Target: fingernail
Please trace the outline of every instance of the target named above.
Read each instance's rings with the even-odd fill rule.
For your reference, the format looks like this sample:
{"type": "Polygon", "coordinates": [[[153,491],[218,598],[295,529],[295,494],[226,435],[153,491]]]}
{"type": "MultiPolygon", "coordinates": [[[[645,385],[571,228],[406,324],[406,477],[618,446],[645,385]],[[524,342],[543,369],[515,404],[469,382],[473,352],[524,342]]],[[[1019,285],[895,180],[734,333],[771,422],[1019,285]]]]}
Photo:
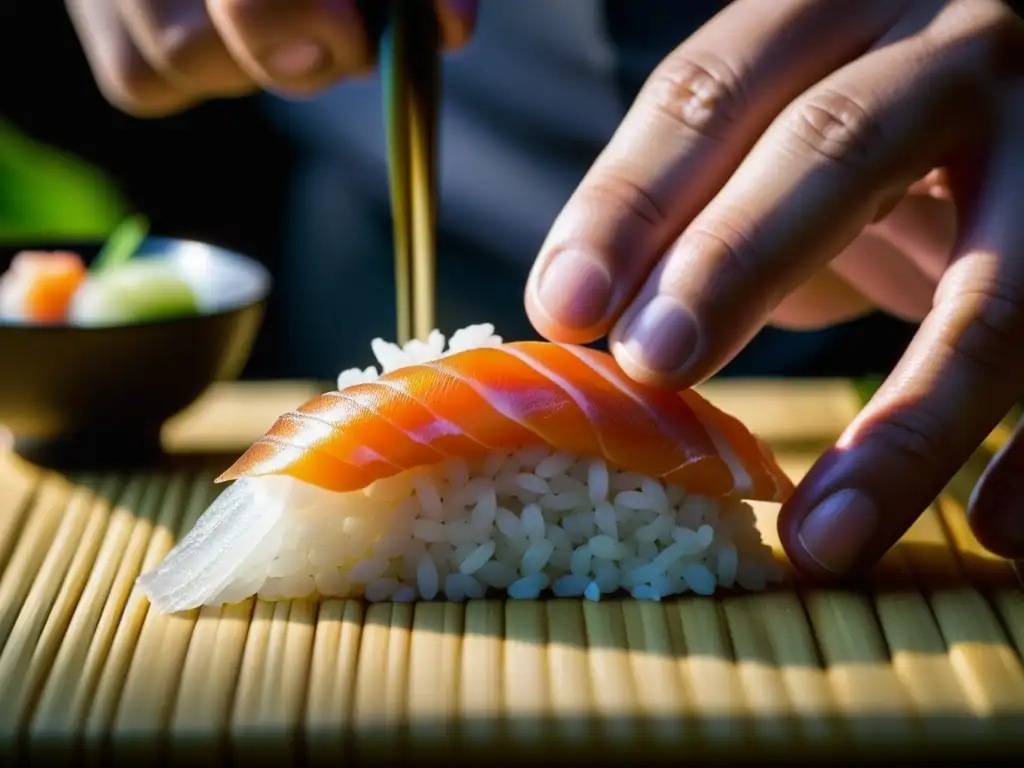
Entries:
{"type": "Polygon", "coordinates": [[[322,66],[327,56],[325,49],[318,43],[311,41],[293,43],[279,48],[270,53],[266,59],[267,67],[274,75],[290,78],[304,77],[313,73],[322,66]]]}
{"type": "Polygon", "coordinates": [[[1024,517],[1020,514],[1024,505],[1024,489],[1020,488],[1018,476],[1007,478],[1000,483],[997,477],[994,482],[983,475],[971,495],[968,505],[968,518],[975,535],[986,548],[1005,558],[1024,558],[1024,517]]]}
{"type": "Polygon", "coordinates": [[[658,295],[648,302],[629,325],[621,340],[624,351],[640,366],[657,373],[670,373],[683,367],[696,351],[699,339],[696,320],[677,300],[665,295],[658,295]]]}
{"type": "Polygon", "coordinates": [[[808,555],[823,568],[837,574],[845,574],[853,568],[878,530],[878,511],[870,499],[860,491],[848,489],[834,494],[814,508],[800,526],[797,537],[808,555]]]}
{"type": "Polygon", "coordinates": [[[554,257],[541,274],[538,289],[538,299],[545,312],[557,322],[570,328],[583,329],[594,325],[605,318],[611,298],[611,280],[607,269],[595,258],[583,251],[574,249],[561,252],[554,257]]]}

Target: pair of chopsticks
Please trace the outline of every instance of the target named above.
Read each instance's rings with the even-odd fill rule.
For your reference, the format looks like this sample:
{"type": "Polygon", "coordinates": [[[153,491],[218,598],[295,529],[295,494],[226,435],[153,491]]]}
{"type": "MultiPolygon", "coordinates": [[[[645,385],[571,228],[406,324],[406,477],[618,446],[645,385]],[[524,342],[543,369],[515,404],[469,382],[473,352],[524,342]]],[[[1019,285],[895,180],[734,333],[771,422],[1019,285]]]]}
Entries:
{"type": "Polygon", "coordinates": [[[421,0],[391,0],[389,22],[381,41],[380,55],[389,164],[389,181],[393,219],[398,341],[403,344],[414,338],[425,340],[435,325],[437,111],[440,98],[439,29],[432,3],[421,0]]]}

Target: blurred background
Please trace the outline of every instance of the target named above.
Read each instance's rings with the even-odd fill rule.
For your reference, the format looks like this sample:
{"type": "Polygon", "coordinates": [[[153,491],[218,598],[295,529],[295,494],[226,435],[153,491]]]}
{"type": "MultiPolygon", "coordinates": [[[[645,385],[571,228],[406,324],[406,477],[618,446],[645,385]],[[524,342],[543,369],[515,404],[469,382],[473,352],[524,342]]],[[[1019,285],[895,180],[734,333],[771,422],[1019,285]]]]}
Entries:
{"type": "MultiPolygon", "coordinates": [[[[293,153],[289,141],[270,125],[258,100],[250,99],[209,104],[183,115],[160,120],[140,120],[124,115],[108,105],[97,89],[62,2],[7,0],[0,4],[0,237],[6,242],[105,237],[126,212],[138,210],[149,216],[154,232],[211,241],[253,256],[277,273],[282,246],[282,229],[293,153]]],[[[283,374],[275,358],[276,303],[245,375],[259,377],[283,374]]]]}
{"type": "MultiPolygon", "coordinates": [[[[368,79],[344,84],[313,100],[286,100],[265,96],[209,104],[175,117],[145,121],[118,113],[100,96],[61,2],[6,0],[0,10],[0,240],[16,243],[104,237],[125,213],[138,210],[150,218],[154,233],[204,240],[236,249],[268,265],[278,282],[264,327],[245,378],[333,377],[342,367],[370,364],[368,342],[374,335],[393,337],[390,236],[378,81],[368,79]]],[[[471,48],[447,61],[442,134],[439,325],[447,331],[472,322],[493,321],[507,338],[532,337],[520,300],[527,270],[558,210],[608,138],[653,65],[706,19],[704,7],[689,17],[672,0],[581,2],[554,0],[485,3],[471,48]],[[665,23],[650,24],[650,14],[663,14],[665,23]],[[641,12],[648,23],[634,23],[641,12]]],[[[887,371],[913,330],[888,318],[871,317],[823,334],[792,334],[769,330],[727,369],[727,375],[859,375],[887,371]]]]}

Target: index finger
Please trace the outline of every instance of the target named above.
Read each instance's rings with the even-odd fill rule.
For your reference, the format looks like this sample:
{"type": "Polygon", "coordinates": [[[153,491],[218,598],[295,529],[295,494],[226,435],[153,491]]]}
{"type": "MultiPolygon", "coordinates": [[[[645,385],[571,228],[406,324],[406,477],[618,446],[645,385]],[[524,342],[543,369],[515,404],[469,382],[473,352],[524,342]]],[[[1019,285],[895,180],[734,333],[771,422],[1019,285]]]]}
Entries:
{"type": "Polygon", "coordinates": [[[991,106],[987,89],[994,77],[991,47],[1002,35],[1005,7],[993,1],[991,18],[974,17],[975,30],[966,29],[962,18],[933,21],[928,35],[919,34],[921,19],[908,19],[904,29],[802,95],[774,122],[715,199],[698,216],[668,252],[611,333],[611,347],[620,364],[632,377],[648,383],[683,387],[701,381],[723,367],[761,328],[784,297],[851,243],[857,235],[913,183],[983,123],[991,106]]]}
{"type": "Polygon", "coordinates": [[[868,47],[892,25],[907,3],[875,0],[853,3],[823,3],[818,0],[740,0],[732,3],[669,56],[655,69],[623,122],[554,223],[530,275],[525,296],[528,313],[535,327],[550,340],[587,343],[606,333],[663,252],[722,187],[766,127],[792,99],[868,47]]]}
{"type": "Polygon", "coordinates": [[[139,116],[163,116],[191,106],[194,102],[193,95],[165,79],[137,48],[126,25],[118,12],[117,0],[66,0],[66,7],[98,86],[106,99],[124,111],[139,116]]]}

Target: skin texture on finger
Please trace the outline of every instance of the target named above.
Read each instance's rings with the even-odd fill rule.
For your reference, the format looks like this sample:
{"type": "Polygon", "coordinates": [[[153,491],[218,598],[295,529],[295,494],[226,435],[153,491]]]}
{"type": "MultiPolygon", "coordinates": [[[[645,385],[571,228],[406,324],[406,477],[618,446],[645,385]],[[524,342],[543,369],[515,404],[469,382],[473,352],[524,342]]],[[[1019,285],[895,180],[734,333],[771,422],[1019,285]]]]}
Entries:
{"type": "Polygon", "coordinates": [[[197,96],[236,96],[255,90],[255,85],[252,80],[233,59],[217,33],[207,11],[205,0],[116,0],[122,19],[140,51],[154,68],[182,90],[197,96]]]}
{"type": "Polygon", "coordinates": [[[901,319],[913,322],[921,321],[931,309],[936,283],[930,279],[902,252],[883,239],[863,232],[857,239],[830,263],[830,269],[877,307],[901,319]]]}
{"type": "Polygon", "coordinates": [[[156,117],[171,114],[191,106],[195,102],[190,95],[165,79],[147,60],[135,44],[118,12],[115,0],[66,0],[67,9],[99,88],[109,102],[123,111],[139,117],[156,117]]]}
{"type": "Polygon", "coordinates": [[[935,287],[948,263],[955,240],[956,210],[945,187],[939,196],[935,195],[936,174],[931,174],[911,187],[909,192],[880,223],[869,226],[830,263],[828,270],[819,272],[785,297],[771,315],[770,325],[793,330],[812,330],[855,319],[875,309],[880,309],[899,318],[914,322],[922,320],[930,311],[935,287]]]}
{"type": "Polygon", "coordinates": [[[931,39],[915,36],[875,50],[833,74],[793,103],[770,127],[717,197],[704,209],[654,271],[641,292],[611,333],[611,349],[630,376],[647,383],[683,387],[707,378],[729,361],[760,329],[783,297],[846,248],[894,197],[898,197],[965,136],[974,132],[982,94],[964,84],[976,82],[988,61],[984,45],[944,48],[931,39]]]}
{"type": "Polygon", "coordinates": [[[1017,426],[1008,441],[994,457],[978,481],[969,503],[968,516],[972,529],[981,544],[991,551],[1004,557],[1018,559],[1024,557],[1024,421],[1017,426]]]}
{"type": "Polygon", "coordinates": [[[921,321],[931,308],[935,284],[929,280],[899,251],[887,242],[875,236],[863,233],[826,267],[784,297],[771,313],[770,325],[793,330],[813,330],[852,320],[878,309],[907,321],[921,321]]]}
{"type": "Polygon", "coordinates": [[[651,76],[619,128],[553,225],[528,280],[525,299],[529,317],[541,334],[555,341],[586,343],[605,334],[668,245],[722,187],[764,130],[794,97],[864,51],[895,22],[904,2],[821,3],[814,0],[782,0],[770,3],[753,0],[732,3],[663,61],[651,76]]]}
{"type": "Polygon", "coordinates": [[[786,296],[772,312],[770,324],[776,327],[792,330],[817,330],[836,324],[850,321],[863,316],[875,309],[875,305],[834,272],[826,269],[816,273],[786,296]]]}
{"type": "Polygon", "coordinates": [[[346,76],[362,74],[370,70],[372,53],[361,15],[354,0],[207,0],[208,12],[223,41],[235,59],[256,82],[266,89],[291,94],[310,94],[329,85],[346,76]]]}
{"type": "MultiPolygon", "coordinates": [[[[981,192],[966,202],[965,233],[954,260],[937,288],[935,308],[922,325],[899,365],[831,452],[815,466],[780,515],[779,530],[784,544],[797,565],[822,573],[845,573],[874,563],[895,543],[1024,392],[1024,358],[1019,351],[1024,329],[1024,227],[1014,196],[1024,155],[1024,119],[1005,125],[995,138],[981,192]]],[[[1020,526],[1020,508],[985,504],[993,495],[980,492],[973,506],[972,524],[984,543],[999,554],[1021,557],[1024,537],[1006,538],[1007,525],[1020,526]]],[[[1011,472],[1018,455],[1015,448],[1003,459],[1011,472]]],[[[954,193],[959,203],[968,192],[954,184],[954,193]]]]}
{"type": "Polygon", "coordinates": [[[908,257],[919,271],[936,284],[949,263],[957,234],[957,211],[952,201],[927,194],[908,194],[884,219],[868,228],[870,232],[886,240],[908,257]]]}

